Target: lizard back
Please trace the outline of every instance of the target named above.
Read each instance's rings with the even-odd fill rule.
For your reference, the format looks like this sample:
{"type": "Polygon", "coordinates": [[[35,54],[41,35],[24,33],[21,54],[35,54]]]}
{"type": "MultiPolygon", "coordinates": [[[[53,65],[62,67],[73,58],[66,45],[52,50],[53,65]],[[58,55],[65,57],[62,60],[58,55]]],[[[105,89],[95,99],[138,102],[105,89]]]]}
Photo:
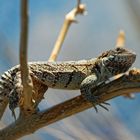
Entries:
{"type": "Polygon", "coordinates": [[[33,75],[42,82],[46,84],[47,85],[51,88],[64,89],[79,89],[81,83],[85,77],[91,74],[91,66],[92,68],[94,64],[96,60],[97,59],[91,59],[89,60],[72,61],[54,62],[40,62],[30,63],[29,65],[31,72],[32,76],[33,75]]]}

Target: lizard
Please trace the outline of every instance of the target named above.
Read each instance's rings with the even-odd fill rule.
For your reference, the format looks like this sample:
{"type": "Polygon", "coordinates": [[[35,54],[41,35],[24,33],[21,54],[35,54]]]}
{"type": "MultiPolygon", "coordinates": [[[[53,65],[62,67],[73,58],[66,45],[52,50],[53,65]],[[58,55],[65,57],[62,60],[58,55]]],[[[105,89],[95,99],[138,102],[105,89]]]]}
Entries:
{"type": "MultiPolygon", "coordinates": [[[[29,68],[30,74],[34,77],[39,81],[46,85],[47,87],[56,89],[75,90],[80,90],[82,96],[88,101],[92,103],[95,108],[96,112],[98,110],[97,109],[94,104],[99,101],[98,100],[98,95],[94,95],[93,89],[94,89],[99,85],[97,84],[103,83],[108,80],[112,77],[118,74],[124,73],[125,72],[131,67],[134,62],[136,58],[136,54],[130,50],[121,47],[117,47],[117,48],[112,49],[105,52],[100,55],[96,58],[94,58],[87,60],[72,61],[52,62],[31,62],[28,64],[29,68]]],[[[14,82],[16,75],[16,73],[20,71],[20,66],[18,65],[5,72],[1,77],[0,84],[0,96],[7,96],[9,99],[9,108],[10,108],[12,112],[18,105],[19,98],[16,89],[14,82]]],[[[107,108],[100,104],[99,105],[107,110],[109,110],[107,108]]],[[[2,100],[0,100],[1,104],[2,100]]],[[[109,103],[104,103],[107,104],[109,103]]]]}

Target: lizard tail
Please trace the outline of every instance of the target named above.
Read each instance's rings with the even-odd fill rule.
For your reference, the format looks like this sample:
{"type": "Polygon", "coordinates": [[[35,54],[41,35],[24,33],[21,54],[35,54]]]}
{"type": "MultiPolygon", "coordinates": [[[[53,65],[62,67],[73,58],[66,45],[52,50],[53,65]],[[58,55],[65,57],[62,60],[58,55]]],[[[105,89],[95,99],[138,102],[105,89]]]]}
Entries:
{"type": "MultiPolygon", "coordinates": [[[[16,74],[19,70],[19,66],[16,66],[11,69],[7,71],[3,74],[1,75],[0,82],[0,105],[1,107],[5,106],[5,101],[8,100],[9,105],[10,103],[10,95],[15,88],[14,81],[16,74]]],[[[0,111],[0,114],[2,114],[2,109],[0,109],[1,113],[0,111]]],[[[13,115],[13,112],[11,109],[12,113],[13,115]]]]}

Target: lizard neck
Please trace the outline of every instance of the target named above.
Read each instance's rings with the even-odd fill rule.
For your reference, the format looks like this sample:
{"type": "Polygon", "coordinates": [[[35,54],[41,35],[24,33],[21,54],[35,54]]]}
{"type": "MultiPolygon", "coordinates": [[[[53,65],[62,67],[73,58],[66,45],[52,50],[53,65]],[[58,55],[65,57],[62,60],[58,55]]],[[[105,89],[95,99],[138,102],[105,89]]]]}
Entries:
{"type": "Polygon", "coordinates": [[[103,81],[107,80],[114,75],[112,75],[112,74],[104,64],[102,60],[103,59],[97,59],[95,63],[91,69],[91,73],[95,73],[99,81],[103,81]]]}

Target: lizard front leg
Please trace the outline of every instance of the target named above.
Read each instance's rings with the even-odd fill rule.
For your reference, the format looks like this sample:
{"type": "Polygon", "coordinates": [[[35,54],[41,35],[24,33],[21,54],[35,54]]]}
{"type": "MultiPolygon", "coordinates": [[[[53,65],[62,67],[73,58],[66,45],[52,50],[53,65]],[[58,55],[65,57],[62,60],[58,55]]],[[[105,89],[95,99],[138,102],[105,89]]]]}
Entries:
{"type": "MultiPolygon", "coordinates": [[[[84,79],[81,84],[80,87],[81,94],[83,95],[86,100],[92,103],[96,111],[97,112],[98,112],[97,107],[96,108],[95,104],[98,103],[99,97],[100,96],[94,95],[93,91],[94,87],[95,89],[96,87],[99,82],[99,81],[96,75],[94,74],[93,74],[89,76],[84,79]]],[[[104,108],[104,109],[108,110],[106,107],[101,104],[98,105],[104,108]]],[[[103,104],[110,105],[107,103],[103,102],[103,104]]]]}

